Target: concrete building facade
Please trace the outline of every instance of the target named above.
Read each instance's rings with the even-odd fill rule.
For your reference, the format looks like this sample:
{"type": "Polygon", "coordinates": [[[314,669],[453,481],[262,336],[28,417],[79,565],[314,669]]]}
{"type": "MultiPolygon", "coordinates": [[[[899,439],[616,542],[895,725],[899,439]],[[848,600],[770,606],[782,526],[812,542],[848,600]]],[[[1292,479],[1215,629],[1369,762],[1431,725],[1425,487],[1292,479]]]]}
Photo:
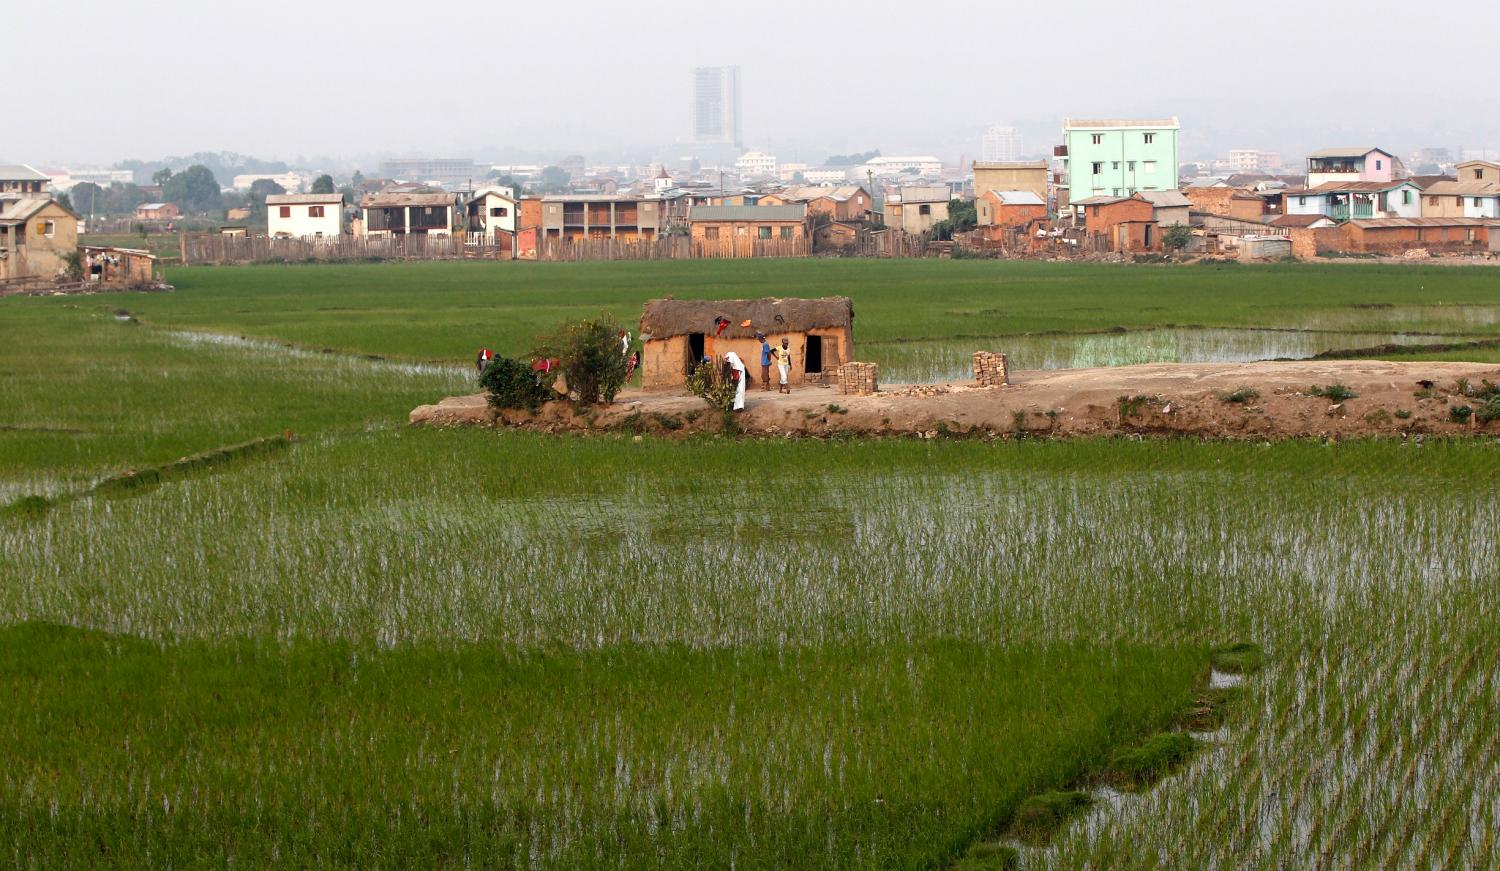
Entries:
{"type": "Polygon", "coordinates": [[[1176,117],[1162,119],[1066,120],[1063,127],[1064,143],[1059,156],[1065,162],[1064,180],[1059,187],[1059,210],[1069,201],[1103,196],[1128,197],[1140,191],[1174,190],[1178,185],[1178,139],[1180,125],[1176,117]]]}
{"type": "Polygon", "coordinates": [[[344,207],[342,195],[335,194],[297,194],[267,195],[266,200],[267,234],[274,238],[316,238],[341,236],[344,226],[344,207]]]}

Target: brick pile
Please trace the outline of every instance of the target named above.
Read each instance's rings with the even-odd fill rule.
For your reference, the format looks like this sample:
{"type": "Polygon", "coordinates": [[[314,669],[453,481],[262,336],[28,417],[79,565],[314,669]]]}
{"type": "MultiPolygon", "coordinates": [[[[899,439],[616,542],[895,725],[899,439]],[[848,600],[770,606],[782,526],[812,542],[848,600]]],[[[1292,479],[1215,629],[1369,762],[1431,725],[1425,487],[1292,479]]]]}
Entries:
{"type": "Polygon", "coordinates": [[[976,351],[973,355],[973,369],[975,380],[979,385],[984,387],[1003,386],[1008,385],[1008,356],[1002,353],[999,354],[985,351],[976,351]]]}
{"type": "Polygon", "coordinates": [[[848,395],[869,395],[878,392],[878,363],[850,362],[838,367],[838,382],[842,393],[848,395]]]}

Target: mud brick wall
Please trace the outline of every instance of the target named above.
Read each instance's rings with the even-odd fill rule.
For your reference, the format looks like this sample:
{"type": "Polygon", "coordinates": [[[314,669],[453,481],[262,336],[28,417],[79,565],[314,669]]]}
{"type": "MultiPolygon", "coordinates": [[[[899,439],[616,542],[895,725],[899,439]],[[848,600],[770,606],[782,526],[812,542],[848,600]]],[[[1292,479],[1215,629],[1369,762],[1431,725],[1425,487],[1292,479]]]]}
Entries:
{"type": "Polygon", "coordinates": [[[878,363],[850,362],[838,366],[837,374],[840,390],[844,395],[869,395],[878,392],[878,363]]]}
{"type": "Polygon", "coordinates": [[[976,351],[973,356],[973,369],[975,381],[981,386],[1004,386],[1008,384],[1008,356],[1002,353],[995,353],[984,351],[976,351]]]}

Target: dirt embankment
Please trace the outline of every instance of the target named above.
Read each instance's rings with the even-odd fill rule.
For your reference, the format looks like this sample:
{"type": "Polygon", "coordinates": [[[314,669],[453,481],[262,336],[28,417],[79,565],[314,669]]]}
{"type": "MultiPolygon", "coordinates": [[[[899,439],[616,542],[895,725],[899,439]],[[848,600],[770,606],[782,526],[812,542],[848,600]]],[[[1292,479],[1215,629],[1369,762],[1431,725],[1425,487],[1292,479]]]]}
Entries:
{"type": "MultiPolygon", "coordinates": [[[[967,384],[890,386],[871,396],[845,396],[825,387],[801,387],[788,396],[751,390],[745,411],[733,416],[739,432],[752,435],[823,436],[840,433],[934,437],[941,435],[996,435],[1079,436],[1150,433],[1237,439],[1386,436],[1418,434],[1500,434],[1500,421],[1480,423],[1475,415],[1456,419],[1453,409],[1482,404],[1459,393],[1459,383],[1500,382],[1500,365],[1442,362],[1399,363],[1360,360],[1280,362],[1241,364],[1159,364],[1109,368],[1013,373],[1013,385],[987,389],[967,384]],[[1357,395],[1343,400],[1315,394],[1313,389],[1341,385],[1357,395]]],[[[725,420],[695,397],[676,392],[625,391],[610,406],[578,412],[569,403],[551,402],[535,414],[490,409],[483,394],[455,397],[413,410],[412,424],[509,426],[556,432],[609,430],[665,434],[723,431],[725,420]]]]}

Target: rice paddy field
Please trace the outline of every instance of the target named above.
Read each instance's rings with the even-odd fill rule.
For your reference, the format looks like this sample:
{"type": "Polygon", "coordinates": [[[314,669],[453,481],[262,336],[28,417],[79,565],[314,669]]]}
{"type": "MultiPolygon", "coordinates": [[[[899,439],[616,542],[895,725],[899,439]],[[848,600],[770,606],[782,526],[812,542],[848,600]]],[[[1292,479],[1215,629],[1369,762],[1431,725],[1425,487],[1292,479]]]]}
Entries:
{"type": "Polygon", "coordinates": [[[474,388],[469,357],[482,344],[513,354],[565,316],[633,315],[650,296],[853,295],[857,348],[892,380],[932,380],[986,345],[1053,368],[1166,359],[1256,359],[1394,344],[1481,360],[1500,333],[1500,286],[1488,270],[1401,266],[1131,267],[1052,264],[760,261],[704,264],[387,264],[174,270],[175,293],[0,301],[0,798],[0,863],[10,867],[1025,868],[1493,867],[1500,830],[1500,487],[1500,447],[1491,440],[1256,444],[1166,440],[688,440],[406,428],[410,407],[474,388]],[[1039,808],[1075,807],[1043,838],[1023,826],[1039,808]],[[269,449],[220,451],[211,464],[176,459],[285,434],[269,449]],[[1236,668],[1224,645],[1254,643],[1260,668],[1236,668]],[[1142,778],[1142,756],[1171,746],[1182,756],[1142,778]]]}

